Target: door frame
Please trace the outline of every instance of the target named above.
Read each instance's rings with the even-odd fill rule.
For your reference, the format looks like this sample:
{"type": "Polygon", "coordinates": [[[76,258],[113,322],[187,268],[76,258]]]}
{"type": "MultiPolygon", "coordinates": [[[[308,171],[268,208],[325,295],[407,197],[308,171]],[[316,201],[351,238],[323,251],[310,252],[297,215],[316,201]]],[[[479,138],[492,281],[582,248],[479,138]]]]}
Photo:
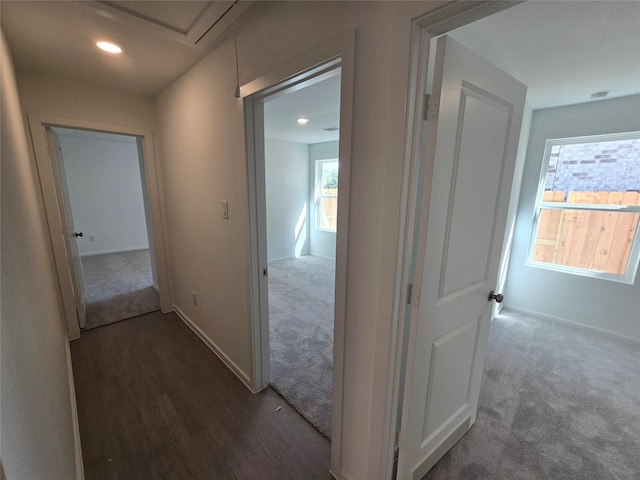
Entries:
{"type": "Polygon", "coordinates": [[[344,358],[344,344],[347,296],[347,272],[349,216],[349,201],[355,46],[355,31],[350,31],[298,57],[279,68],[241,87],[244,109],[246,144],[250,242],[250,264],[253,368],[252,372],[251,387],[255,393],[269,386],[269,344],[267,279],[262,272],[267,267],[266,238],[266,219],[264,173],[264,102],[269,98],[297,90],[332,74],[337,68],[341,69],[340,124],[339,157],[340,164],[338,213],[336,243],[335,298],[333,353],[332,430],[331,453],[331,471],[340,471],[341,463],[344,358]]]}
{"type": "Polygon", "coordinates": [[[394,274],[394,288],[388,376],[380,468],[380,478],[391,479],[395,477],[405,389],[406,361],[409,355],[407,337],[417,316],[420,291],[412,286],[421,273],[417,271],[423,263],[419,247],[424,240],[426,233],[427,218],[420,218],[421,214],[425,215],[429,207],[429,192],[424,190],[425,185],[430,185],[434,166],[424,164],[424,153],[429,146],[422,136],[423,128],[428,128],[428,120],[423,119],[425,108],[425,94],[428,84],[430,60],[429,55],[433,40],[450,31],[524,2],[520,0],[497,2],[489,0],[474,2],[455,2],[447,4],[413,20],[411,26],[410,66],[406,105],[406,126],[403,157],[398,235],[399,240],[396,251],[396,268],[394,274]]]}
{"type": "MultiPolygon", "coordinates": [[[[154,256],[161,310],[166,312],[171,310],[171,299],[165,246],[166,242],[166,234],[162,220],[161,187],[153,145],[152,131],[143,129],[47,115],[28,113],[28,119],[37,170],[38,181],[43,197],[51,245],[59,283],[60,295],[63,307],[74,300],[68,298],[69,284],[68,276],[63,274],[64,268],[72,268],[72,265],[59,265],[54,258],[61,258],[55,254],[65,248],[64,243],[59,235],[53,235],[51,229],[55,222],[49,222],[58,214],[57,193],[61,187],[50,168],[45,127],[74,128],[99,132],[135,136],[138,140],[138,154],[144,155],[141,164],[144,168],[141,177],[143,181],[143,190],[147,196],[145,203],[146,215],[151,225],[150,249],[154,256]]],[[[70,340],[79,338],[80,330],[76,316],[66,308],[64,310],[68,336],[70,340]]],[[[65,226],[67,221],[63,206],[60,212],[65,226]]]]}

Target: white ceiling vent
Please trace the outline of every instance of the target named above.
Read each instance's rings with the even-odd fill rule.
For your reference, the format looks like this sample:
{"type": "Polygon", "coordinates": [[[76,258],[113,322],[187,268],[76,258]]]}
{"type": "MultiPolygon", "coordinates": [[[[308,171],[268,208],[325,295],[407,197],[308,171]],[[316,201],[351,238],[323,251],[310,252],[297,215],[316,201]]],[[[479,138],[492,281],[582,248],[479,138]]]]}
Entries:
{"type": "Polygon", "coordinates": [[[114,1],[103,0],[92,3],[93,7],[99,14],[124,21],[171,39],[182,44],[205,48],[213,43],[217,37],[233,24],[234,16],[238,18],[252,5],[252,1],[154,1],[114,1]],[[232,12],[232,8],[237,11],[232,12]]]}

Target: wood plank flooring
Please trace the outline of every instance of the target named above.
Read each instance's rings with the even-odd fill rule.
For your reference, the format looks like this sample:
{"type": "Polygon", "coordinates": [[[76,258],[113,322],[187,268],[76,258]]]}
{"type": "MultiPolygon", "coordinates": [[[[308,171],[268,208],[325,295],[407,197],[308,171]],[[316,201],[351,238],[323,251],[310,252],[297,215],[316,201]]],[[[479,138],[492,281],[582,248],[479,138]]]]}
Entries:
{"type": "Polygon", "coordinates": [[[153,313],[85,332],[71,344],[71,348],[85,475],[86,479],[164,479],[168,480],[195,479],[282,479],[329,480],[330,443],[270,389],[253,395],[241,382],[175,314],[153,313]]]}

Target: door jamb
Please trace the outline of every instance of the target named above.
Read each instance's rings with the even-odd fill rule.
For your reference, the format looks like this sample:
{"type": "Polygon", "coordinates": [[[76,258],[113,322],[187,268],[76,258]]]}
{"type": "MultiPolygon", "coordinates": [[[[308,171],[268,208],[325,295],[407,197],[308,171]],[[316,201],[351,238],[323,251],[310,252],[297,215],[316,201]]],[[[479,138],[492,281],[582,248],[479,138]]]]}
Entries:
{"type": "Polygon", "coordinates": [[[395,479],[396,471],[397,447],[403,434],[400,423],[402,418],[402,407],[407,387],[405,383],[406,372],[404,366],[408,353],[404,340],[414,321],[412,313],[415,309],[407,302],[409,286],[415,281],[416,273],[416,257],[426,223],[420,216],[428,212],[428,193],[423,189],[431,181],[432,165],[422,165],[423,144],[421,134],[423,126],[423,114],[428,74],[430,39],[523,2],[519,0],[499,2],[489,0],[474,2],[456,2],[448,4],[413,20],[411,27],[411,37],[409,83],[406,102],[407,108],[402,171],[399,223],[395,273],[389,363],[389,371],[383,432],[383,448],[380,465],[380,478],[395,479]]]}
{"type": "MultiPolygon", "coordinates": [[[[171,310],[171,296],[168,272],[167,252],[165,248],[166,242],[166,234],[163,219],[163,209],[161,201],[161,187],[156,159],[154,153],[152,134],[150,130],[60,117],[56,116],[28,113],[28,118],[39,184],[45,204],[55,201],[56,192],[59,187],[56,183],[49,167],[49,161],[45,131],[46,127],[74,128],[102,132],[134,136],[142,139],[142,148],[144,156],[145,179],[150,211],[147,213],[151,218],[153,247],[155,251],[155,260],[161,311],[166,312],[171,310]]],[[[65,314],[68,336],[70,340],[78,338],[80,334],[79,326],[77,320],[65,314]]],[[[60,240],[50,233],[50,238],[52,249],[56,248],[55,243],[60,240]]]]}
{"type": "Polygon", "coordinates": [[[263,137],[255,133],[263,128],[263,105],[265,98],[303,88],[305,84],[340,67],[341,72],[340,125],[339,158],[340,162],[340,200],[338,204],[338,219],[336,244],[335,299],[334,328],[331,471],[340,472],[341,468],[345,322],[347,297],[347,270],[349,215],[349,197],[355,52],[355,31],[351,31],[319,46],[275,70],[241,87],[244,106],[249,206],[251,298],[253,367],[251,385],[254,392],[262,390],[269,384],[268,371],[269,354],[268,347],[268,329],[263,328],[262,319],[268,306],[266,299],[266,281],[261,269],[266,268],[266,227],[264,223],[264,204],[260,200],[261,191],[257,181],[258,168],[264,169],[264,162],[257,161],[264,157],[263,137]]]}

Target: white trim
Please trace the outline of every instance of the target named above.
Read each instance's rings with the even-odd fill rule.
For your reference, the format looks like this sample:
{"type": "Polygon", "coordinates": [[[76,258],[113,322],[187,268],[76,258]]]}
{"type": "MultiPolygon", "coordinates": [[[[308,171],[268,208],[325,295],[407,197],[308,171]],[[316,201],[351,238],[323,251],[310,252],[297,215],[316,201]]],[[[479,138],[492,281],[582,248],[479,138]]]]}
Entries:
{"type": "Polygon", "coordinates": [[[258,393],[252,388],[251,384],[250,377],[227,356],[217,344],[206,335],[189,317],[176,306],[174,304],[173,309],[181,320],[206,344],[221,361],[225,364],[252,393],[258,393]]]}
{"type": "Polygon", "coordinates": [[[348,272],[347,268],[349,217],[349,194],[355,58],[355,31],[352,30],[333,40],[319,46],[271,72],[241,87],[244,102],[249,208],[251,288],[253,364],[252,386],[258,391],[268,385],[268,366],[269,361],[268,340],[269,333],[262,325],[261,318],[268,318],[268,304],[265,300],[267,283],[261,272],[267,265],[265,233],[264,217],[259,216],[264,202],[259,201],[264,186],[260,187],[258,180],[262,166],[257,161],[264,153],[263,138],[254,133],[263,129],[262,103],[266,97],[270,98],[299,89],[333,75],[340,68],[341,78],[339,159],[340,163],[338,218],[336,245],[333,381],[332,416],[331,473],[339,478],[347,478],[342,470],[343,399],[345,329],[347,285],[348,272]]]}
{"type": "Polygon", "coordinates": [[[401,417],[403,373],[402,366],[406,353],[403,339],[408,328],[412,308],[407,303],[405,294],[415,275],[411,271],[414,265],[414,238],[417,233],[418,223],[409,219],[415,219],[420,206],[420,189],[422,185],[419,166],[421,154],[419,140],[422,130],[421,113],[424,107],[424,92],[426,88],[426,75],[428,63],[428,44],[424,41],[422,32],[415,20],[412,25],[412,38],[410,56],[410,80],[407,96],[407,112],[401,184],[401,193],[396,256],[396,269],[394,277],[393,313],[390,343],[389,374],[383,432],[383,449],[380,465],[380,479],[391,479],[393,473],[397,426],[401,417]]]}
{"type": "Polygon", "coordinates": [[[81,257],[85,257],[103,255],[115,253],[121,253],[137,251],[144,250],[149,250],[149,246],[138,246],[140,247],[135,247],[118,249],[108,250],[91,253],[85,253],[80,255],[81,257]]]}
{"type": "Polygon", "coordinates": [[[74,434],[75,461],[76,469],[76,480],[85,480],[84,472],[80,434],[75,389],[72,361],[70,349],[70,341],[68,335],[65,341],[65,346],[67,369],[69,387],[73,434],[74,434]]]}
{"type": "Polygon", "coordinates": [[[565,324],[587,331],[595,332],[616,339],[622,339],[640,344],[640,340],[633,337],[630,337],[611,332],[595,327],[572,321],[564,318],[551,315],[520,307],[513,306],[508,304],[503,307],[503,315],[508,314],[508,311],[511,311],[535,317],[553,322],[557,322],[565,324]]]}
{"type": "MultiPolygon", "coordinates": [[[[404,397],[404,380],[406,375],[403,366],[408,353],[404,338],[411,326],[412,307],[405,302],[408,285],[413,283],[416,273],[415,268],[419,269],[423,262],[415,260],[422,255],[416,249],[424,232],[420,230],[420,212],[428,213],[428,192],[424,190],[431,175],[431,166],[421,164],[424,97],[427,87],[430,39],[520,3],[524,0],[498,2],[497,1],[451,2],[413,20],[411,26],[410,69],[406,105],[406,122],[402,170],[400,207],[397,237],[396,266],[394,277],[394,289],[387,388],[379,478],[392,479],[396,438],[396,429],[402,416],[402,405],[404,397]]],[[[399,443],[404,432],[400,430],[399,443]]],[[[427,225],[425,219],[421,225],[427,225]]]]}
{"type": "MultiPolygon", "coordinates": [[[[155,262],[158,278],[160,305],[163,312],[171,310],[171,295],[168,270],[170,264],[168,260],[166,223],[164,219],[164,208],[162,202],[162,187],[158,170],[159,166],[154,155],[154,150],[152,132],[145,129],[55,116],[44,114],[27,113],[31,136],[31,141],[37,167],[37,180],[42,191],[46,209],[48,204],[55,203],[56,188],[55,179],[51,178],[45,130],[45,126],[83,129],[87,130],[140,137],[143,151],[145,171],[144,179],[147,187],[152,229],[149,233],[154,245],[155,262]]],[[[78,338],[80,334],[77,317],[71,314],[71,310],[67,308],[65,316],[68,334],[71,339],[78,338]]],[[[55,251],[54,240],[49,226],[51,248],[55,251]]],[[[62,296],[63,304],[66,299],[62,296]]],[[[56,265],[56,269],[63,267],[56,265]]]]}

